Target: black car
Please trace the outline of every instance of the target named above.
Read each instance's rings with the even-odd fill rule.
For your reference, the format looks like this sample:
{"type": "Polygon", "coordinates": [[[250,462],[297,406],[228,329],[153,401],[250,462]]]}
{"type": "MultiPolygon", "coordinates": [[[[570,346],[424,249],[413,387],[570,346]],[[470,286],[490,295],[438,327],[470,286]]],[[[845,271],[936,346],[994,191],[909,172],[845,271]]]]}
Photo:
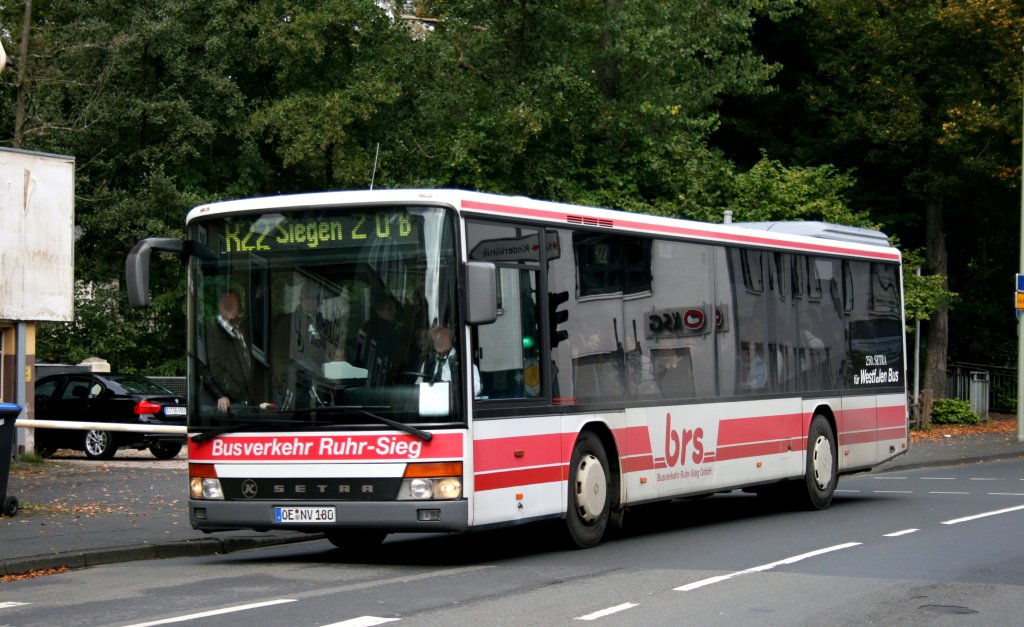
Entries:
{"type": "MultiPolygon", "coordinates": [[[[187,412],[185,397],[174,393],[143,376],[111,373],[69,373],[42,377],[35,384],[35,419],[44,420],[164,425],[185,425],[187,412]]],[[[35,451],[44,458],[60,448],[82,449],[90,459],[111,459],[120,447],[147,449],[158,459],[171,459],[179,453],[185,441],[185,434],[150,433],[96,430],[46,429],[40,428],[35,430],[35,451]]]]}

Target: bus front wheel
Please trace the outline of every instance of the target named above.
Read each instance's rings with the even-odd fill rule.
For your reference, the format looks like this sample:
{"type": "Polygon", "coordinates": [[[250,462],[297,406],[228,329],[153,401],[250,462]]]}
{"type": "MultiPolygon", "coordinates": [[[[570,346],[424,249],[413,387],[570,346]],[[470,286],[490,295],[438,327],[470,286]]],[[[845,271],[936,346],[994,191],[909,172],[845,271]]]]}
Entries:
{"type": "Polygon", "coordinates": [[[606,452],[598,437],[590,432],[584,432],[579,437],[574,447],[571,460],[569,481],[568,508],[566,518],[566,525],[570,541],[578,548],[589,548],[597,545],[601,540],[608,526],[611,507],[609,468],[606,452]]]}

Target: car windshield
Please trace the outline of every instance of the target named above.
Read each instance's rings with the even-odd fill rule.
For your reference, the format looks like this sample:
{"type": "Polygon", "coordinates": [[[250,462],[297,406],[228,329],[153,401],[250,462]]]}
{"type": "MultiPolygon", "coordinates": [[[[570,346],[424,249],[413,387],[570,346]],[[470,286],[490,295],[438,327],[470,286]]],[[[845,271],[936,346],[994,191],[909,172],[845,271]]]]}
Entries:
{"type": "Polygon", "coordinates": [[[146,378],[141,376],[129,375],[109,374],[105,378],[121,386],[126,392],[134,394],[144,394],[151,395],[155,394],[164,395],[173,395],[173,392],[146,378]]]}
{"type": "Polygon", "coordinates": [[[435,381],[421,373],[429,354],[431,329],[450,329],[456,320],[454,231],[451,212],[440,207],[378,206],[321,208],[216,217],[194,221],[188,229],[191,242],[189,368],[192,409],[189,413],[190,428],[224,428],[234,424],[285,424],[318,428],[335,425],[380,425],[379,417],[404,423],[460,421],[454,383],[435,381]]]}

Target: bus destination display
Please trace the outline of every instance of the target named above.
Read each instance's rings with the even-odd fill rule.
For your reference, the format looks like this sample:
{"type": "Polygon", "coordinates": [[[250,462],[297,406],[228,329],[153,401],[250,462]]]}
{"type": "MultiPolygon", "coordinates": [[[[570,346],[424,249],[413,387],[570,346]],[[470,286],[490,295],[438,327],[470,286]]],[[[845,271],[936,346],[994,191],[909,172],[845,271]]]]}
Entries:
{"type": "Polygon", "coordinates": [[[384,240],[391,241],[415,241],[417,236],[411,216],[404,211],[385,211],[373,213],[364,212],[318,218],[302,217],[291,217],[280,214],[267,215],[254,220],[225,221],[222,251],[227,254],[240,253],[284,251],[325,247],[332,248],[362,246],[384,240]]]}

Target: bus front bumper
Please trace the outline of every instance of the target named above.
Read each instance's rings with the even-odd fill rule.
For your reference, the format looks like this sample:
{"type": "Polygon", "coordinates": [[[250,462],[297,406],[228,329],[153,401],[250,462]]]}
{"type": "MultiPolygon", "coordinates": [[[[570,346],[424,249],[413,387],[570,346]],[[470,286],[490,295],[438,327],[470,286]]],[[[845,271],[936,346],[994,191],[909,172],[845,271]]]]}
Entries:
{"type": "Polygon", "coordinates": [[[281,529],[316,533],[349,529],[370,529],[391,532],[460,532],[468,529],[468,503],[465,499],[454,501],[325,501],[301,502],[189,500],[190,523],[194,529],[205,531],[250,530],[266,530],[281,529]],[[284,522],[278,510],[278,508],[308,508],[315,511],[333,507],[334,520],[330,522],[284,522]]]}

